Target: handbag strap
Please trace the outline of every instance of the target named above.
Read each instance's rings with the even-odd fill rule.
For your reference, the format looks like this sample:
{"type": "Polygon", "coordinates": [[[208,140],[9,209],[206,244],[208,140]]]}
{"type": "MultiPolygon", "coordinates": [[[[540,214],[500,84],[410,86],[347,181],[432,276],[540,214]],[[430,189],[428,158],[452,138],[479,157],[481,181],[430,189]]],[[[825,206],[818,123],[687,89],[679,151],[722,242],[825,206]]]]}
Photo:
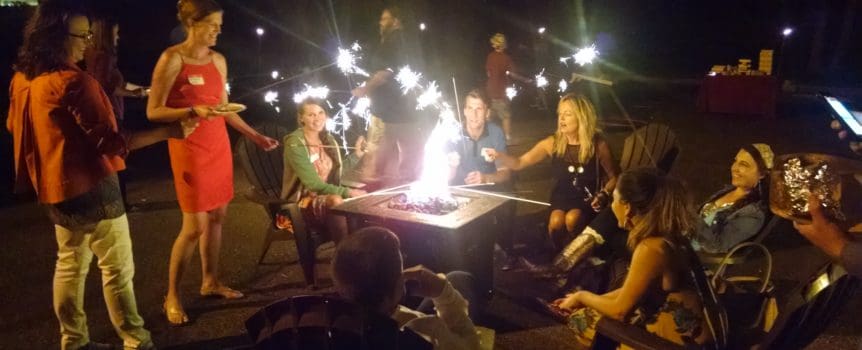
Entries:
{"type": "Polygon", "coordinates": [[[736,252],[744,248],[751,247],[758,248],[763,254],[766,260],[766,267],[762,281],[762,285],[760,289],[760,293],[764,293],[767,291],[771,277],[773,263],[771,254],[765,246],[759,243],[751,242],[743,242],[733,247],[725,256],[721,261],[720,265],[713,276],[711,281],[713,286],[718,286],[719,279],[723,278],[727,267],[728,263],[736,252]]]}

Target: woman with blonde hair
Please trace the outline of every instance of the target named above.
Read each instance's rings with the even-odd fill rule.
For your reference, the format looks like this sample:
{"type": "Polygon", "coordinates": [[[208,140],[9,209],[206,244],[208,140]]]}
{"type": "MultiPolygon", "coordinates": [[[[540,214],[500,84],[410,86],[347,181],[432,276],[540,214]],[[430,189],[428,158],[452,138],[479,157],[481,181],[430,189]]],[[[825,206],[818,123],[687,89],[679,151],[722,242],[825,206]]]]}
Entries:
{"type": "Polygon", "coordinates": [[[568,94],[562,97],[558,105],[558,126],[555,133],[539,142],[529,151],[519,157],[513,157],[493,150],[490,157],[499,157],[503,165],[513,170],[520,170],[536,164],[550,157],[554,184],[550,198],[551,210],[548,222],[548,233],[557,251],[565,246],[573,236],[581,231],[597,211],[609,203],[610,193],[614,190],[619,170],[607,143],[597,127],[596,113],[592,104],[587,98],[579,94],[568,94]]]}
{"type": "Polygon", "coordinates": [[[579,343],[584,348],[589,347],[595,337],[595,325],[602,316],[625,321],[644,327],[648,331],[677,344],[689,346],[702,345],[712,339],[703,312],[702,302],[690,278],[690,268],[684,247],[697,225],[685,190],[680,181],[665,175],[658,170],[648,168],[628,171],[620,175],[611,208],[619,226],[628,231],[627,246],[633,253],[627,276],[622,287],[601,295],[579,290],[555,301],[552,305],[566,317],[569,328],[575,332],[579,343]]]}

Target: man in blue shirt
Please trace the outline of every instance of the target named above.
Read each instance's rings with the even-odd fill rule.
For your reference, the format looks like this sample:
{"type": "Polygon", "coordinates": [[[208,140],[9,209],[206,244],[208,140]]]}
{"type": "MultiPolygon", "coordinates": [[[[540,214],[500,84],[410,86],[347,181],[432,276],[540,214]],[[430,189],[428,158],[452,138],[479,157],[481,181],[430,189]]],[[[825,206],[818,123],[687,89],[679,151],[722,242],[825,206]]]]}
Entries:
{"type": "MultiPolygon", "coordinates": [[[[485,155],[484,149],[493,149],[497,152],[508,153],[506,139],[502,129],[497,124],[487,123],[490,113],[488,99],[478,90],[472,90],[467,95],[464,101],[464,134],[458,142],[450,145],[449,156],[450,161],[449,184],[454,185],[480,185],[485,184],[488,190],[495,191],[510,191],[512,187],[511,181],[511,170],[485,155]]],[[[497,242],[506,254],[506,259],[502,268],[505,271],[512,269],[518,260],[513,251],[512,225],[508,224],[497,238],[497,242]]],[[[515,209],[514,201],[506,204],[504,217],[511,219],[515,216],[515,209]]]]}
{"type": "Polygon", "coordinates": [[[458,142],[451,145],[450,154],[450,174],[449,181],[451,185],[472,185],[487,184],[492,186],[491,190],[506,190],[510,188],[511,171],[503,166],[498,162],[486,158],[482,149],[493,149],[499,152],[508,152],[504,133],[500,127],[492,123],[487,123],[490,111],[486,97],[478,90],[472,90],[466,96],[464,106],[464,135],[458,142]]]}

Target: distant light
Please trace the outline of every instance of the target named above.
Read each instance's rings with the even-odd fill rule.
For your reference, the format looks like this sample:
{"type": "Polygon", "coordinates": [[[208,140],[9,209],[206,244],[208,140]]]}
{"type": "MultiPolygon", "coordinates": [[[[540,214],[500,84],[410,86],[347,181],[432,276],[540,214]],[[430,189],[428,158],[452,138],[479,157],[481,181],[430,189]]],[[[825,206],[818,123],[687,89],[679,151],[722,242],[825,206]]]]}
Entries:
{"type": "Polygon", "coordinates": [[[278,79],[279,75],[279,72],[277,70],[273,70],[271,73],[272,80],[273,79],[278,79]]]}
{"type": "Polygon", "coordinates": [[[422,32],[423,31],[426,29],[426,25],[424,22],[419,24],[419,28],[422,32]]]}
{"type": "Polygon", "coordinates": [[[717,72],[713,71],[712,71],[707,74],[710,76],[716,76],[717,74],[717,72]]]}
{"type": "Polygon", "coordinates": [[[545,27],[542,27],[538,28],[538,33],[540,34],[544,34],[546,30],[546,28],[545,27]]]}
{"type": "Polygon", "coordinates": [[[786,37],[792,34],[793,33],[793,29],[789,27],[783,28],[782,35],[786,37]]]}
{"type": "Polygon", "coordinates": [[[256,28],[256,33],[258,36],[262,36],[265,33],[263,28],[259,27],[256,28]]]}

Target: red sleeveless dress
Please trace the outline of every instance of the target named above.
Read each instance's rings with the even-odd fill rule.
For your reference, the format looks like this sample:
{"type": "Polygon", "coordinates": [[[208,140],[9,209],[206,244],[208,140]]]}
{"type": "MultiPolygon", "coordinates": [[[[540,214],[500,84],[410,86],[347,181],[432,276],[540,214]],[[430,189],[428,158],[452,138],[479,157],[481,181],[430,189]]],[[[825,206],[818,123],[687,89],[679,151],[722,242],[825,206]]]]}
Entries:
{"type": "MultiPolygon", "coordinates": [[[[232,155],[224,117],[216,117],[209,120],[201,119],[198,128],[185,139],[169,139],[169,152],[178,202],[182,211],[188,213],[209,211],[225,205],[231,201],[234,193],[232,155]]],[[[187,108],[197,105],[207,105],[214,106],[220,103],[225,84],[215,64],[211,62],[203,65],[184,63],[167,98],[166,106],[173,108],[187,108]]]]}

